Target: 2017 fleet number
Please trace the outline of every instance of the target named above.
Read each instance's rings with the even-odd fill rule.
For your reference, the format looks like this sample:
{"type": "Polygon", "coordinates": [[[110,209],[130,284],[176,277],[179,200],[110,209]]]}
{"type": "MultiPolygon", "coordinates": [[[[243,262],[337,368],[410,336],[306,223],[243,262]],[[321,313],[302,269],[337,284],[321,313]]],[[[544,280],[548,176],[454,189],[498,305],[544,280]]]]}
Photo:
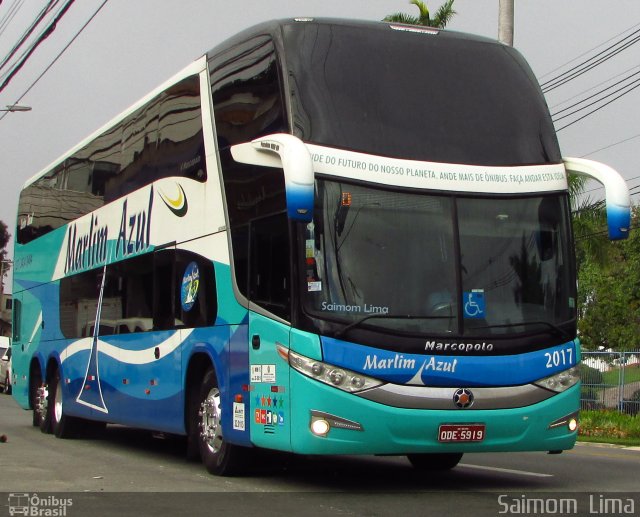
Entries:
{"type": "Polygon", "coordinates": [[[569,366],[573,364],[573,348],[565,348],[567,349],[557,350],[553,352],[548,352],[544,354],[546,361],[546,368],[552,368],[560,366],[569,366]]]}

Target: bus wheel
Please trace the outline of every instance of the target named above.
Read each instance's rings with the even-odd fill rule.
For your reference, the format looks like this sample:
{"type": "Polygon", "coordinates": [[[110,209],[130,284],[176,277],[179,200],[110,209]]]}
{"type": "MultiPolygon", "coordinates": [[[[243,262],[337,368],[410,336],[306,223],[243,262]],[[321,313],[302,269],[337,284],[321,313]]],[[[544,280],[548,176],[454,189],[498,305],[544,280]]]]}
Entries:
{"type": "Polygon", "coordinates": [[[63,399],[59,370],[56,369],[49,384],[49,400],[48,407],[50,414],[49,419],[50,419],[52,431],[57,438],[70,438],[76,435],[77,427],[77,420],[73,417],[68,416],[64,414],[63,399]]]}
{"type": "Polygon", "coordinates": [[[426,454],[409,454],[407,457],[414,468],[425,471],[441,471],[453,469],[458,464],[464,453],[428,453],[426,454]]]}
{"type": "Polygon", "coordinates": [[[200,454],[203,463],[210,473],[221,476],[238,474],[242,471],[243,463],[244,448],[224,441],[221,423],[221,397],[214,370],[209,368],[204,376],[200,391],[199,402],[195,417],[197,421],[196,427],[199,433],[198,441],[200,454]]]}

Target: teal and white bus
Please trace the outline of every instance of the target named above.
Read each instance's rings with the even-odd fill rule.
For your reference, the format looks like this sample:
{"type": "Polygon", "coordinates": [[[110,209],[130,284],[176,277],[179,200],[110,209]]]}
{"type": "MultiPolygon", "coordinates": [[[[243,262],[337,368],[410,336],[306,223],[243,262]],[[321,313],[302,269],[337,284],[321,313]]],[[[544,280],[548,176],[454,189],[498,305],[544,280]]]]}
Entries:
{"type": "Polygon", "coordinates": [[[629,195],[624,180],[607,166],[584,160],[562,158],[548,110],[533,74],[518,52],[489,39],[426,28],[385,23],[302,18],[265,23],[245,31],[207,53],[28,181],[20,195],[14,262],[13,395],[22,407],[33,409],[33,424],[63,439],[87,428],[112,423],[187,436],[189,456],[200,455],[209,472],[227,475],[242,469],[254,447],[308,454],[405,454],[418,469],[454,468],[465,451],[562,451],[574,446],[578,418],[580,349],[576,334],[576,292],[567,171],[593,176],[606,185],[611,238],[625,238],[629,228],[629,195]]]}

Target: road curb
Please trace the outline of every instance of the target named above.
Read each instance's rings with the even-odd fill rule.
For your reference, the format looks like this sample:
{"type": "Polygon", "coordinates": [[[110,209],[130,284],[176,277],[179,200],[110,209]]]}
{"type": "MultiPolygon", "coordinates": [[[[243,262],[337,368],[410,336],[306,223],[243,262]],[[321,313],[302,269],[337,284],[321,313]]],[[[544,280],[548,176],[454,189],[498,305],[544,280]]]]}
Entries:
{"type": "Polygon", "coordinates": [[[630,450],[636,451],[640,451],[640,446],[627,446],[618,444],[614,444],[602,442],[576,442],[576,446],[584,446],[604,448],[612,448],[630,450]]]}

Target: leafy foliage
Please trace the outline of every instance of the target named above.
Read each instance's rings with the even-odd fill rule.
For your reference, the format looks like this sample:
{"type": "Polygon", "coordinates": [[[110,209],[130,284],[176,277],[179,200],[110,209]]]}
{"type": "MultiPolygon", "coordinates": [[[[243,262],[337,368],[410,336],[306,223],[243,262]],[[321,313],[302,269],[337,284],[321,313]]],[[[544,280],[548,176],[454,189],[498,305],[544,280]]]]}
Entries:
{"type": "MultiPolygon", "coordinates": [[[[581,221],[577,221],[574,214],[574,231],[576,235],[576,254],[578,262],[578,310],[580,335],[583,345],[588,349],[596,349],[602,347],[620,350],[629,350],[640,349],[640,235],[637,230],[632,230],[628,239],[624,241],[600,243],[595,243],[592,239],[602,237],[601,224],[596,221],[603,215],[592,214],[590,222],[586,217],[581,221]]],[[[636,206],[633,210],[632,221],[632,228],[638,228],[640,221],[640,208],[636,206]]]]}
{"type": "Polygon", "coordinates": [[[406,24],[427,26],[437,28],[444,28],[456,13],[453,8],[454,0],[448,0],[442,5],[438,9],[432,19],[430,13],[425,3],[420,0],[411,0],[410,4],[417,6],[419,10],[419,16],[414,16],[403,13],[395,13],[384,18],[384,21],[388,21],[406,24]]]}
{"type": "Polygon", "coordinates": [[[612,438],[616,439],[631,440],[635,446],[640,438],[640,417],[636,416],[632,416],[616,411],[582,411],[580,415],[580,429],[579,433],[581,437],[589,437],[596,438],[596,441],[608,441],[612,438]]]}

